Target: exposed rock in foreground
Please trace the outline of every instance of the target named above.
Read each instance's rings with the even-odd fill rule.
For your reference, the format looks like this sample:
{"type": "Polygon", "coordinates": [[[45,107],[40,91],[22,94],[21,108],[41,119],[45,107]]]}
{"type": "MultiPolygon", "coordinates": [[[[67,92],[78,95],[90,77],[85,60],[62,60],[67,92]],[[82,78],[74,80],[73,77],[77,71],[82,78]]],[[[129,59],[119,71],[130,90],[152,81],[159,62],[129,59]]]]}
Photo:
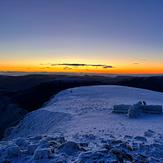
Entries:
{"type": "Polygon", "coordinates": [[[77,135],[73,137],[71,141],[63,137],[54,137],[43,135],[45,136],[39,136],[24,138],[18,138],[11,141],[4,141],[0,142],[0,162],[17,163],[24,162],[29,163],[27,162],[33,163],[37,161],[40,162],[44,162],[67,163],[71,162],[78,163],[90,163],[94,162],[101,163],[109,163],[107,162],[116,163],[130,162],[141,163],[148,163],[163,162],[163,135],[154,133],[156,132],[149,130],[144,133],[145,136],[140,136],[134,137],[127,135],[118,139],[114,138],[114,136],[110,134],[107,138],[98,138],[92,134],[88,135],[77,135]]]}

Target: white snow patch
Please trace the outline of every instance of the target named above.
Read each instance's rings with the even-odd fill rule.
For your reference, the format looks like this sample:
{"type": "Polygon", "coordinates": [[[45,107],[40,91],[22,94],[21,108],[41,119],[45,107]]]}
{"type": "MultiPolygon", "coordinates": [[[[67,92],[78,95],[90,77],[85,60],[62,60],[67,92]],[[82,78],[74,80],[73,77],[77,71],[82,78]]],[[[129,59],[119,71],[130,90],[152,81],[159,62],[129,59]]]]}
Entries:
{"type": "Polygon", "coordinates": [[[163,159],[163,129],[162,125],[163,121],[163,115],[153,115],[147,114],[137,119],[129,119],[127,115],[115,114],[112,113],[112,109],[113,105],[122,104],[133,104],[139,101],[145,101],[149,104],[163,105],[163,93],[134,88],[118,86],[91,86],[68,89],[61,92],[55,96],[42,108],[36,111],[30,113],[14,128],[9,131],[7,136],[4,140],[0,142],[0,161],[10,161],[14,163],[25,162],[33,162],[37,161],[42,162],[71,162],[76,161],[77,163],[83,161],[87,163],[95,161],[105,161],[107,162],[116,161],[122,157],[129,160],[133,159],[139,162],[146,160],[152,163],[157,160],[162,161],[163,159]]]}
{"type": "Polygon", "coordinates": [[[25,137],[29,136],[33,136],[43,134],[50,134],[54,135],[58,134],[63,135],[68,137],[72,137],[77,134],[87,133],[91,133],[96,135],[103,136],[108,133],[118,136],[129,135],[143,135],[145,131],[149,129],[153,130],[157,132],[163,133],[163,126],[162,128],[163,116],[161,115],[148,115],[141,117],[137,119],[128,119],[128,117],[124,115],[113,114],[111,113],[113,105],[118,104],[132,104],[136,103],[141,100],[147,101],[147,104],[156,104],[163,105],[163,93],[156,92],[143,89],[134,88],[121,86],[90,86],[88,87],[80,87],[66,90],[61,92],[49,101],[46,106],[38,110],[28,114],[14,130],[8,135],[8,139],[15,138],[19,136],[25,137]]]}

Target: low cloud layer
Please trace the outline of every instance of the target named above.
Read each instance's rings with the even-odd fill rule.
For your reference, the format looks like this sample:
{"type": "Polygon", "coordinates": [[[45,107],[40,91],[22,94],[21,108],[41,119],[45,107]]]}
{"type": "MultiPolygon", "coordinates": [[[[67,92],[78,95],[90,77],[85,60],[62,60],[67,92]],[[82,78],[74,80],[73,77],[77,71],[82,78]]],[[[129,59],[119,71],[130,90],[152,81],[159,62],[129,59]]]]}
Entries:
{"type": "Polygon", "coordinates": [[[114,67],[110,65],[98,64],[86,64],[72,63],[61,63],[57,64],[50,64],[50,66],[63,66],[70,67],[68,66],[73,67],[89,67],[87,66],[92,67],[97,67],[95,68],[100,67],[106,69],[114,68],[114,67]]]}

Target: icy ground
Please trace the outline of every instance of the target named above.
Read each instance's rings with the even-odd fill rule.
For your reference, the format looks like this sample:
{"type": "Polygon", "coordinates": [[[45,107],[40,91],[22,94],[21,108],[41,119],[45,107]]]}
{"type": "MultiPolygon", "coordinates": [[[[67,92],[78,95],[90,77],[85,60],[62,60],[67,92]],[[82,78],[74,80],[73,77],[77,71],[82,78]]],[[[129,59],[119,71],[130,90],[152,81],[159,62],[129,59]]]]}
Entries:
{"type": "Polygon", "coordinates": [[[161,93],[140,89],[118,86],[94,86],[90,87],[82,87],[70,89],[63,91],[53,98],[42,108],[27,115],[15,128],[8,130],[6,137],[3,142],[0,142],[0,160],[14,162],[72,162],[91,163],[95,161],[97,163],[123,161],[134,162],[162,162],[163,156],[163,115],[150,115],[146,114],[137,119],[130,119],[125,115],[121,115],[111,113],[112,106],[116,104],[133,104],[143,100],[147,102],[147,104],[159,104],[163,105],[163,93],[161,93]]]}

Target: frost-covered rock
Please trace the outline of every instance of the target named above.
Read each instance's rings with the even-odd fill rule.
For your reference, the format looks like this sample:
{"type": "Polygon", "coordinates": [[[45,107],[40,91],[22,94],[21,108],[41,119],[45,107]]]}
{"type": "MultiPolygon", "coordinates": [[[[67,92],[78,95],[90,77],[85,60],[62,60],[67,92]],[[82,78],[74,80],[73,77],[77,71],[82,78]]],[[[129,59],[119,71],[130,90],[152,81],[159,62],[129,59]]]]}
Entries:
{"type": "Polygon", "coordinates": [[[115,145],[120,144],[124,142],[121,140],[114,139],[109,142],[113,145],[115,145]]]}
{"type": "Polygon", "coordinates": [[[124,139],[129,140],[133,138],[133,137],[129,135],[125,135],[124,138],[124,139]]]}
{"type": "Polygon", "coordinates": [[[144,132],[144,136],[149,137],[150,137],[154,136],[155,132],[151,130],[148,130],[144,132]]]}
{"type": "Polygon", "coordinates": [[[59,147],[59,152],[62,152],[67,154],[68,155],[73,155],[80,151],[81,151],[81,150],[78,144],[74,142],[68,142],[64,144],[59,147]]]}
{"type": "Polygon", "coordinates": [[[55,139],[55,138],[48,137],[46,138],[42,138],[44,139],[40,140],[37,148],[41,148],[39,149],[44,148],[48,148],[52,150],[53,150],[60,146],[61,145],[60,142],[55,139]]]}
{"type": "Polygon", "coordinates": [[[7,154],[7,158],[11,158],[20,156],[21,152],[19,147],[16,145],[12,145],[8,146],[6,150],[7,154]]]}
{"type": "Polygon", "coordinates": [[[8,161],[13,163],[22,162],[29,162],[33,163],[37,162],[41,162],[69,163],[73,162],[78,163],[90,163],[94,162],[101,163],[110,162],[108,163],[117,162],[138,162],[142,162],[155,163],[155,161],[160,162],[163,158],[163,144],[158,142],[163,141],[163,138],[158,136],[160,135],[155,133],[155,137],[150,137],[150,144],[146,138],[141,136],[134,137],[127,135],[127,137],[120,139],[113,138],[105,139],[104,138],[98,139],[97,136],[95,140],[89,140],[89,142],[83,145],[78,138],[78,142],[74,141],[68,141],[62,138],[44,136],[39,140],[27,138],[28,144],[22,149],[14,143],[20,140],[21,138],[16,139],[16,140],[0,142],[0,162],[8,161]],[[52,145],[49,146],[49,142],[54,142],[58,145],[54,146],[52,145]],[[48,146],[40,146],[40,143],[47,144],[48,146]],[[60,145],[62,141],[60,140],[64,140],[64,144],[60,145]],[[160,141],[155,142],[158,138],[160,141]],[[86,147],[87,150],[82,150],[86,147]]]}
{"type": "Polygon", "coordinates": [[[138,141],[146,142],[147,140],[145,137],[141,136],[136,136],[134,139],[138,141]]]}
{"type": "Polygon", "coordinates": [[[34,141],[38,141],[42,139],[44,137],[41,135],[38,136],[30,137],[29,140],[34,141]]]}
{"type": "Polygon", "coordinates": [[[15,141],[16,145],[18,145],[20,147],[27,147],[28,146],[28,142],[27,139],[23,138],[19,138],[15,141]]]}
{"type": "Polygon", "coordinates": [[[65,143],[66,141],[64,137],[56,137],[54,138],[53,139],[53,140],[61,144],[65,143]]]}
{"type": "Polygon", "coordinates": [[[35,151],[36,150],[38,145],[36,144],[30,144],[27,148],[27,152],[29,155],[33,155],[35,151]]]}
{"type": "Polygon", "coordinates": [[[129,151],[133,151],[133,147],[127,142],[122,142],[124,143],[119,143],[121,144],[117,145],[117,148],[122,149],[129,151]]]}
{"type": "Polygon", "coordinates": [[[114,149],[111,150],[111,153],[116,156],[119,162],[123,162],[125,160],[129,161],[133,161],[133,157],[129,154],[126,152],[125,151],[114,148],[114,149]]]}
{"type": "Polygon", "coordinates": [[[53,156],[50,154],[52,154],[51,150],[48,148],[44,148],[40,149],[36,149],[34,153],[33,158],[35,160],[45,159],[49,159],[53,156]]]}
{"type": "Polygon", "coordinates": [[[110,162],[110,158],[111,156],[108,151],[106,154],[106,152],[100,151],[93,151],[95,152],[91,151],[93,152],[85,152],[80,154],[77,162],[80,163],[85,163],[100,162],[98,163],[110,162]]]}

